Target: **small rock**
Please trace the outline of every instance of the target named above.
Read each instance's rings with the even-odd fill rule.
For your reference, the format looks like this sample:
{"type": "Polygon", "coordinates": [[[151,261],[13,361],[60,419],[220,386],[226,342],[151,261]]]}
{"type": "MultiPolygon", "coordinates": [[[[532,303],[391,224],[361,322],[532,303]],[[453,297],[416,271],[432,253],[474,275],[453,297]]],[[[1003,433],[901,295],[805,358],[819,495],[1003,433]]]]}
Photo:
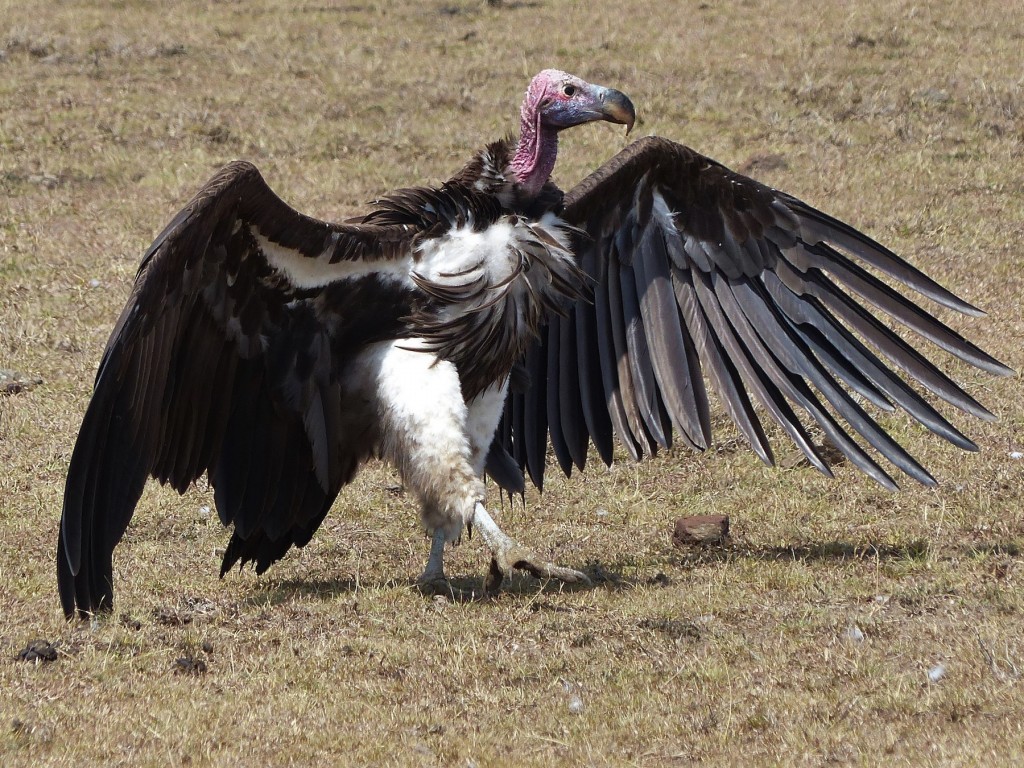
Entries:
{"type": "Polygon", "coordinates": [[[1010,459],[1017,460],[1024,459],[1024,452],[1015,450],[1008,453],[1010,459]]]}
{"type": "Polygon", "coordinates": [[[37,664],[42,663],[55,661],[58,657],[58,652],[56,646],[45,640],[34,640],[18,653],[18,659],[24,661],[33,662],[37,664]]]}
{"type": "Polygon", "coordinates": [[[863,631],[855,624],[850,624],[843,634],[843,639],[851,642],[858,643],[863,642],[865,638],[863,631]]]}
{"type": "Polygon", "coordinates": [[[676,520],[671,542],[678,547],[701,545],[721,544],[727,540],[729,533],[729,517],[724,515],[700,515],[680,518],[676,520]]]}

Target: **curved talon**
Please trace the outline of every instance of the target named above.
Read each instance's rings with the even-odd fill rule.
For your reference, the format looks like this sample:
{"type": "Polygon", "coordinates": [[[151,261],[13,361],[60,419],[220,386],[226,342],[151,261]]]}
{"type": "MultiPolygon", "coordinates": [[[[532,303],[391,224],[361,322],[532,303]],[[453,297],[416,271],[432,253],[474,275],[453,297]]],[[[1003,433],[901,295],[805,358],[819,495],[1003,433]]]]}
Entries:
{"type": "Polygon", "coordinates": [[[582,572],[556,565],[539,557],[530,550],[517,544],[512,544],[496,548],[493,554],[485,586],[486,593],[493,594],[497,592],[505,578],[509,576],[513,569],[525,570],[538,579],[556,579],[566,583],[581,583],[590,586],[591,580],[582,572]]]}

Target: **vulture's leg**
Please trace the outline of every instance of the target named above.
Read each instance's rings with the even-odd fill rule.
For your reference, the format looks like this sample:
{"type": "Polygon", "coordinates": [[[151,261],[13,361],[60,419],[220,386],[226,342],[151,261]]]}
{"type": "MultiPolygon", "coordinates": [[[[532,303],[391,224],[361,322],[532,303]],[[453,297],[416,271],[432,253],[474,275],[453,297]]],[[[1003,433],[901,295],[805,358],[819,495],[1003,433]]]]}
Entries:
{"type": "MultiPolygon", "coordinates": [[[[502,531],[487,511],[482,502],[476,502],[470,525],[479,530],[484,541],[493,556],[485,586],[488,592],[495,593],[514,567],[528,571],[537,578],[553,578],[572,583],[590,583],[582,572],[558,566],[540,557],[530,550],[522,546],[502,531]]],[[[485,390],[468,404],[467,432],[472,452],[472,462],[475,473],[482,478],[488,451],[503,410],[508,384],[508,380],[485,390]]]]}
{"type": "Polygon", "coordinates": [[[467,435],[468,409],[462,397],[459,376],[453,364],[417,348],[417,339],[377,344],[366,356],[366,369],[372,378],[370,390],[376,401],[381,430],[380,447],[382,455],[397,468],[406,486],[421,501],[421,520],[431,540],[430,558],[418,584],[426,591],[441,594],[453,594],[443,571],[444,544],[459,541],[466,524],[471,521],[475,505],[484,498],[484,483],[472,467],[472,453],[467,435]]]}
{"type": "Polygon", "coordinates": [[[430,594],[450,595],[455,598],[455,591],[448,581],[443,566],[443,559],[444,549],[447,542],[443,529],[438,529],[432,534],[430,553],[426,567],[422,574],[417,578],[417,584],[422,593],[430,594]]]}
{"type": "Polygon", "coordinates": [[[505,578],[510,574],[513,568],[525,570],[538,578],[557,579],[564,582],[590,584],[589,578],[582,572],[556,565],[540,557],[530,550],[520,545],[501,530],[481,503],[477,503],[475,509],[473,524],[480,532],[492,555],[492,560],[485,588],[490,593],[496,592],[505,578]]]}
{"type": "Polygon", "coordinates": [[[443,573],[444,544],[458,541],[466,524],[476,524],[493,557],[488,587],[495,590],[512,568],[522,568],[541,578],[556,578],[569,582],[587,581],[583,573],[559,567],[536,556],[503,533],[484,508],[483,468],[486,454],[498,422],[504,400],[505,384],[487,390],[467,405],[463,400],[459,375],[452,363],[418,349],[414,338],[374,346],[364,361],[371,378],[381,424],[381,453],[398,469],[406,486],[421,500],[423,524],[431,538],[431,551],[426,568],[418,581],[423,589],[440,594],[455,594],[443,573]]]}

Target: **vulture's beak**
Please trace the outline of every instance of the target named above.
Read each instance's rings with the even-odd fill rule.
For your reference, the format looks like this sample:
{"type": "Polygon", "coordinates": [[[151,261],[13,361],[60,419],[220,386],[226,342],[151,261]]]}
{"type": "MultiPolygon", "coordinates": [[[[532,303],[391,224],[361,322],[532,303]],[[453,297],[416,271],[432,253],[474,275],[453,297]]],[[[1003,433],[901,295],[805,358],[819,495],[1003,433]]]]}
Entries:
{"type": "Polygon", "coordinates": [[[636,115],[634,106],[628,97],[619,91],[605,88],[600,95],[600,112],[604,119],[613,123],[627,125],[627,136],[634,125],[636,115]]]}

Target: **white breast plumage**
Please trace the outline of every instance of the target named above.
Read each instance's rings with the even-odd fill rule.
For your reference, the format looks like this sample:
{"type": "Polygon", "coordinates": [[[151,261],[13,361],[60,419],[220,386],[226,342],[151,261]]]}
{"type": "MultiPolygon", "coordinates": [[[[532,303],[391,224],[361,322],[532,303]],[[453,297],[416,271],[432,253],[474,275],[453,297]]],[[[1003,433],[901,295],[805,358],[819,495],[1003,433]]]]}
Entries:
{"type": "Polygon", "coordinates": [[[467,398],[507,376],[515,360],[523,353],[528,342],[537,336],[547,312],[564,312],[570,302],[584,296],[584,277],[570,251],[570,228],[551,212],[535,222],[515,215],[504,216],[482,231],[469,226],[454,228],[441,237],[420,244],[411,280],[434,301],[429,310],[418,313],[413,319],[416,334],[426,340],[431,351],[455,363],[459,370],[467,398]]]}

